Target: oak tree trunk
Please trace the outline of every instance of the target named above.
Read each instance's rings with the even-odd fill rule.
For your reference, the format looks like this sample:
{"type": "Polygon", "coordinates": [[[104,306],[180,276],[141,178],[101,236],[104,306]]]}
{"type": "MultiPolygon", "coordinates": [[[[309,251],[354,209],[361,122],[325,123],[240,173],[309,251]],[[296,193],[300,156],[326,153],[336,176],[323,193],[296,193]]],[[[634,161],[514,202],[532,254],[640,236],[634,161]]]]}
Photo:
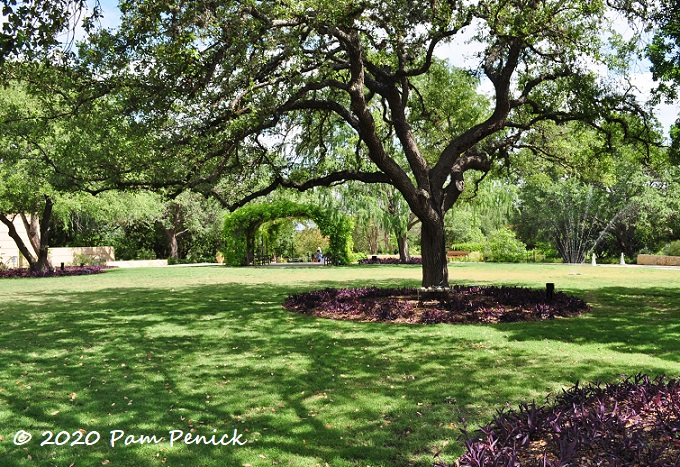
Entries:
{"type": "Polygon", "coordinates": [[[178,237],[177,232],[175,228],[169,228],[171,229],[165,228],[165,232],[168,242],[169,253],[169,257],[179,261],[179,254],[178,237]]]}
{"type": "Polygon", "coordinates": [[[40,234],[38,254],[38,260],[36,264],[34,272],[37,271],[41,272],[52,271],[53,267],[49,258],[48,253],[50,234],[50,226],[53,208],[53,201],[47,196],[45,196],[45,206],[42,215],[39,220],[40,225],[39,230],[40,234]]]}
{"type": "Polygon", "coordinates": [[[7,226],[9,235],[14,241],[23,257],[28,261],[31,272],[40,273],[48,272],[54,270],[48,255],[49,251],[48,248],[50,236],[50,224],[53,208],[53,202],[50,197],[45,196],[45,205],[41,215],[34,214],[30,219],[24,215],[20,215],[25,226],[29,239],[30,245],[35,252],[32,253],[19,234],[13,223],[13,219],[8,218],[6,214],[0,214],[0,221],[7,226]]]}
{"type": "Polygon", "coordinates": [[[40,273],[52,271],[53,267],[48,255],[48,249],[45,244],[39,251],[37,260],[34,264],[30,265],[31,272],[40,272],[40,273]]]}
{"type": "Polygon", "coordinates": [[[422,264],[423,277],[422,284],[423,287],[448,287],[448,268],[446,250],[445,234],[443,217],[441,216],[436,219],[422,220],[421,244],[422,264]]]}
{"type": "Polygon", "coordinates": [[[13,222],[14,217],[10,217],[4,213],[0,215],[0,221],[6,226],[8,230],[8,234],[14,241],[21,254],[29,263],[29,265],[33,265],[38,260],[34,254],[25,243],[22,238],[19,234],[13,222]]]}

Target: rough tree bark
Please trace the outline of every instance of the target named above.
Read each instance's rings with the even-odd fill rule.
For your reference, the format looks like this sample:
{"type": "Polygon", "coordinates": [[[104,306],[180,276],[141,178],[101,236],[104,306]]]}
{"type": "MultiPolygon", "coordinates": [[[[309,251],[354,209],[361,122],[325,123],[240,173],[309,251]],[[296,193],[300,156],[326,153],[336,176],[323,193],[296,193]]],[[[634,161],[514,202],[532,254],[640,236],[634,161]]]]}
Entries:
{"type": "Polygon", "coordinates": [[[424,222],[421,218],[422,225],[421,229],[421,242],[422,264],[423,277],[422,284],[425,287],[448,287],[448,266],[446,252],[444,221],[443,216],[428,219],[424,222]]]}
{"type": "Polygon", "coordinates": [[[184,221],[182,214],[182,208],[180,204],[176,202],[172,202],[170,208],[171,211],[170,226],[164,225],[163,228],[168,242],[169,258],[179,260],[179,238],[189,232],[188,229],[180,230],[184,221]]]}
{"type": "Polygon", "coordinates": [[[177,260],[179,259],[179,252],[178,235],[176,230],[173,226],[172,228],[164,228],[164,230],[168,243],[169,254],[168,257],[177,260]]]}
{"type": "Polygon", "coordinates": [[[42,273],[52,271],[53,267],[49,258],[48,251],[50,232],[49,226],[53,209],[53,201],[49,196],[45,196],[45,204],[42,212],[39,216],[37,213],[29,217],[24,214],[19,215],[26,228],[31,248],[27,245],[19,234],[13,222],[16,216],[10,216],[4,213],[0,213],[0,221],[7,226],[9,235],[14,241],[23,257],[28,261],[30,270],[36,273],[42,273]],[[34,252],[30,252],[32,248],[34,252]]]}

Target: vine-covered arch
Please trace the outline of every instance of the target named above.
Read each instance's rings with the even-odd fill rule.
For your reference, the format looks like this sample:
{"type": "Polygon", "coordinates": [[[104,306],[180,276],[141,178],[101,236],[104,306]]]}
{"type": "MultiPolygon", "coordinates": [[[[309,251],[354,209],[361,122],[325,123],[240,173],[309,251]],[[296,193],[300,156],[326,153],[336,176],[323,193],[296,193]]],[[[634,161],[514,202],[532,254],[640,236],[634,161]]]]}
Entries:
{"type": "Polygon", "coordinates": [[[280,201],[255,204],[245,206],[228,215],[225,220],[224,227],[224,256],[226,264],[235,266],[252,264],[255,247],[254,242],[255,236],[260,226],[265,223],[276,219],[294,217],[312,219],[319,228],[322,234],[329,237],[329,246],[327,252],[332,257],[334,262],[340,264],[349,264],[352,247],[352,239],[351,235],[353,227],[351,218],[341,213],[327,210],[315,205],[284,200],[280,201]]]}

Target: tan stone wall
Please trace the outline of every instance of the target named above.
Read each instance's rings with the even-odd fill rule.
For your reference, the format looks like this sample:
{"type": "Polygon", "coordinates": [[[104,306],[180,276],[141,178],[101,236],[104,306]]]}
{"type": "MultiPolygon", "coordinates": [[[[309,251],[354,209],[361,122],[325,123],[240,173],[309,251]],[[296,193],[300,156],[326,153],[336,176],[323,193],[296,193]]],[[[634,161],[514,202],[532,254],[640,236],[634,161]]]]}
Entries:
{"type": "MultiPolygon", "coordinates": [[[[57,268],[62,262],[66,265],[73,265],[77,256],[82,255],[105,262],[115,260],[114,248],[110,246],[105,246],[101,247],[84,247],[62,248],[49,248],[49,255],[53,265],[57,268]]],[[[0,222],[0,261],[8,267],[13,268],[19,267],[26,268],[29,266],[27,261],[21,254],[13,239],[9,235],[7,227],[0,222]]],[[[18,215],[13,222],[20,236],[29,249],[35,254],[31,245],[24,224],[18,215]]]]}
{"type": "Polygon", "coordinates": [[[642,254],[637,256],[637,265],[646,265],[669,266],[680,266],[680,256],[672,256],[650,255],[644,255],[642,254]]]}
{"type": "MultiPolygon", "coordinates": [[[[20,253],[14,241],[9,235],[7,227],[2,223],[0,223],[0,262],[9,267],[28,267],[28,263],[20,253]]],[[[20,217],[16,216],[13,223],[23,241],[32,252],[33,249],[27,235],[25,227],[20,217]]]]}
{"type": "Polygon", "coordinates": [[[168,266],[168,262],[166,258],[162,260],[138,260],[116,261],[111,261],[106,263],[107,266],[110,266],[122,268],[132,268],[155,267],[161,267],[168,266]]]}
{"type": "Polygon", "coordinates": [[[66,265],[76,265],[80,261],[79,257],[82,256],[95,260],[103,262],[115,261],[115,257],[114,248],[111,246],[104,246],[100,247],[71,247],[49,248],[49,256],[54,267],[59,266],[62,261],[66,265]]]}

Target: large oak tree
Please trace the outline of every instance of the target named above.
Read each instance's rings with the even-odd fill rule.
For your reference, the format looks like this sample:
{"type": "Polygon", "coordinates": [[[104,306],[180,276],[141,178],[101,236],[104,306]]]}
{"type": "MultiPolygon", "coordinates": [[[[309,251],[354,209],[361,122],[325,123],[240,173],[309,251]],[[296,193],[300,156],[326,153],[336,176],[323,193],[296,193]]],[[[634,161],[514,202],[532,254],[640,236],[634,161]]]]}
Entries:
{"type": "MultiPolygon", "coordinates": [[[[642,112],[633,95],[596,72],[607,65],[602,41],[608,7],[604,2],[587,0],[431,1],[242,1],[198,0],[194,1],[122,0],[122,25],[118,31],[102,31],[82,57],[85,69],[95,69],[107,86],[119,89],[136,121],[146,123],[162,148],[155,163],[165,181],[220,195],[214,188],[226,173],[249,190],[220,196],[231,209],[282,187],[304,190],[353,180],[394,185],[422,224],[423,286],[448,286],[444,216],[464,191],[464,174],[472,169],[486,173],[496,160],[507,160],[516,144],[543,122],[586,121],[605,133],[618,122],[626,138],[632,136],[624,114],[642,112]],[[461,128],[444,122],[435,130],[428,122],[437,120],[438,104],[422,93],[424,78],[433,72],[436,54],[449,43],[453,54],[471,36],[480,47],[471,73],[489,83],[493,93],[489,112],[461,128]],[[334,143],[339,125],[355,132],[358,142],[352,152],[338,150],[334,143]],[[426,135],[434,130],[439,137],[435,145],[426,135]]],[[[466,102],[461,102],[459,113],[466,112],[466,102]]]]}

